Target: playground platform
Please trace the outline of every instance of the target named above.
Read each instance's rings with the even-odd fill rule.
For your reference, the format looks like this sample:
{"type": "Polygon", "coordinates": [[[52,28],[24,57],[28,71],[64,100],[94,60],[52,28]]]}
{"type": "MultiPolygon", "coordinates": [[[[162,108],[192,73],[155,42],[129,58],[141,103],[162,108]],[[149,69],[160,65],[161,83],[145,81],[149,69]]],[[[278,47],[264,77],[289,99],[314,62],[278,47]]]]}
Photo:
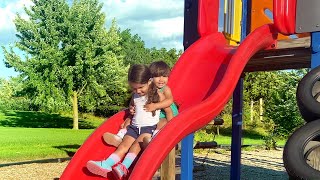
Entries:
{"type": "Polygon", "coordinates": [[[250,59],[248,63],[245,67],[244,72],[263,71],[281,70],[290,69],[310,68],[311,58],[310,37],[302,37],[304,38],[291,39],[278,41],[275,49],[272,49],[261,51],[256,54],[250,59]]]}

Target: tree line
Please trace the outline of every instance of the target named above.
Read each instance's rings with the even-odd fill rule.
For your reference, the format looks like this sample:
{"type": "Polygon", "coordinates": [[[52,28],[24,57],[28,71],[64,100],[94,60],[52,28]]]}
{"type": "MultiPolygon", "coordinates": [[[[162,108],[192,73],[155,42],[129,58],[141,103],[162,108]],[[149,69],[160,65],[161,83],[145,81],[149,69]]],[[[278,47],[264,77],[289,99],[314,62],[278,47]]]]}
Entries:
{"type": "Polygon", "coordinates": [[[13,83],[20,82],[22,87],[15,96],[25,98],[31,110],[38,110],[52,112],[62,111],[73,107],[74,128],[78,130],[78,111],[85,112],[92,112],[106,116],[115,112],[124,107],[129,96],[126,81],[128,66],[133,63],[142,63],[147,64],[157,59],[164,59],[168,64],[173,65],[182,51],[151,48],[146,48],[144,43],[138,35],[132,35],[128,29],[121,31],[113,18],[110,28],[105,28],[106,18],[101,9],[103,4],[96,0],[74,0],[70,6],[66,0],[33,0],[34,5],[29,8],[23,8],[29,18],[23,18],[18,13],[14,23],[16,27],[18,40],[8,49],[3,47],[5,58],[4,62],[8,68],[14,68],[20,75],[13,83]],[[17,48],[24,53],[22,58],[13,49],[17,48]]]}
{"type": "MultiPolygon", "coordinates": [[[[29,8],[23,8],[29,18],[23,18],[19,13],[14,21],[17,31],[16,35],[18,39],[15,44],[8,48],[2,47],[5,56],[4,63],[9,68],[14,68],[20,75],[8,80],[0,79],[0,108],[5,109],[41,111],[51,112],[72,111],[74,119],[74,129],[78,129],[78,112],[88,112],[107,117],[126,107],[130,96],[126,81],[127,71],[130,64],[139,63],[147,64],[160,59],[166,61],[172,68],[182,52],[175,49],[155,48],[147,48],[143,40],[136,34],[132,34],[129,29],[121,30],[117,25],[116,19],[111,20],[111,25],[108,29],[105,25],[106,17],[102,10],[103,4],[96,0],[74,0],[71,5],[65,0],[31,0],[35,4],[29,8]],[[18,55],[16,48],[23,52],[23,56],[18,55]]],[[[287,134],[303,122],[299,115],[295,101],[295,90],[298,82],[306,71],[304,69],[299,71],[282,71],[249,73],[245,75],[244,88],[245,121],[252,121],[258,117],[263,116],[265,122],[273,122],[276,133],[287,134]],[[256,107],[263,107],[264,113],[253,116],[256,107]],[[263,105],[256,104],[263,99],[263,105]]],[[[230,108],[226,107],[223,113],[231,113],[230,108]]]]}

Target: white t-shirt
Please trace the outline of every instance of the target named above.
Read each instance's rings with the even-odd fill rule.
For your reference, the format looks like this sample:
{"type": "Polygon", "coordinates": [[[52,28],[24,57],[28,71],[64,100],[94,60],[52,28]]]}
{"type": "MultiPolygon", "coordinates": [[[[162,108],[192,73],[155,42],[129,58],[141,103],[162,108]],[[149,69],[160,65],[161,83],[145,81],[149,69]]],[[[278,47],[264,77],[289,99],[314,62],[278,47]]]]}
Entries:
{"type": "Polygon", "coordinates": [[[147,126],[151,126],[155,125],[159,122],[160,110],[156,110],[155,112],[155,116],[152,116],[152,112],[146,112],[144,109],[144,105],[145,105],[147,101],[147,97],[145,96],[139,96],[138,94],[134,94],[133,97],[133,99],[135,107],[135,113],[132,120],[132,125],[134,125],[140,127],[147,126]]]}

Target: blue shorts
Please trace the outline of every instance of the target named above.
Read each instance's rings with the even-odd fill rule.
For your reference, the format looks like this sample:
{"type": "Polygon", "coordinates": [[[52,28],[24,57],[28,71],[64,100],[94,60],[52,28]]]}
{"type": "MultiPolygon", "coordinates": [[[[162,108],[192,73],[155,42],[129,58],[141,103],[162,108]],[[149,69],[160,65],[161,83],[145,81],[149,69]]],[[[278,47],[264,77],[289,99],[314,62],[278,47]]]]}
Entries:
{"type": "Polygon", "coordinates": [[[157,125],[150,126],[138,127],[133,125],[129,125],[127,128],[127,131],[126,135],[128,135],[134,138],[135,139],[137,139],[141,134],[146,133],[150,134],[152,135],[154,130],[156,129],[157,125]]]}

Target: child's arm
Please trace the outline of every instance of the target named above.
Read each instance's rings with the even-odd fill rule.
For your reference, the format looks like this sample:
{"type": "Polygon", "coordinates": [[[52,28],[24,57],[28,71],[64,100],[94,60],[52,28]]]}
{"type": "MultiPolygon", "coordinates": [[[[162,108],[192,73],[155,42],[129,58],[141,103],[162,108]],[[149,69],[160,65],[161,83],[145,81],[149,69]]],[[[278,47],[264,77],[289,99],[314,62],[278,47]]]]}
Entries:
{"type": "Polygon", "coordinates": [[[159,109],[163,109],[169,107],[170,107],[170,106],[173,102],[173,98],[171,90],[167,85],[163,92],[164,98],[164,100],[160,100],[160,102],[156,103],[151,103],[144,106],[146,111],[149,112],[159,109]]]}
{"type": "Polygon", "coordinates": [[[129,126],[131,124],[131,120],[132,116],[130,114],[120,126],[121,129],[125,128],[126,130],[127,126],[129,126]]]}
{"type": "Polygon", "coordinates": [[[167,86],[164,90],[164,92],[163,93],[166,98],[165,97],[165,102],[167,99],[171,99],[166,97],[171,97],[172,101],[171,101],[172,103],[167,107],[163,108],[164,112],[165,110],[166,116],[167,121],[169,121],[174,117],[173,112],[171,108],[172,107],[170,107],[173,102],[173,97],[171,91],[171,89],[167,86]]]}

